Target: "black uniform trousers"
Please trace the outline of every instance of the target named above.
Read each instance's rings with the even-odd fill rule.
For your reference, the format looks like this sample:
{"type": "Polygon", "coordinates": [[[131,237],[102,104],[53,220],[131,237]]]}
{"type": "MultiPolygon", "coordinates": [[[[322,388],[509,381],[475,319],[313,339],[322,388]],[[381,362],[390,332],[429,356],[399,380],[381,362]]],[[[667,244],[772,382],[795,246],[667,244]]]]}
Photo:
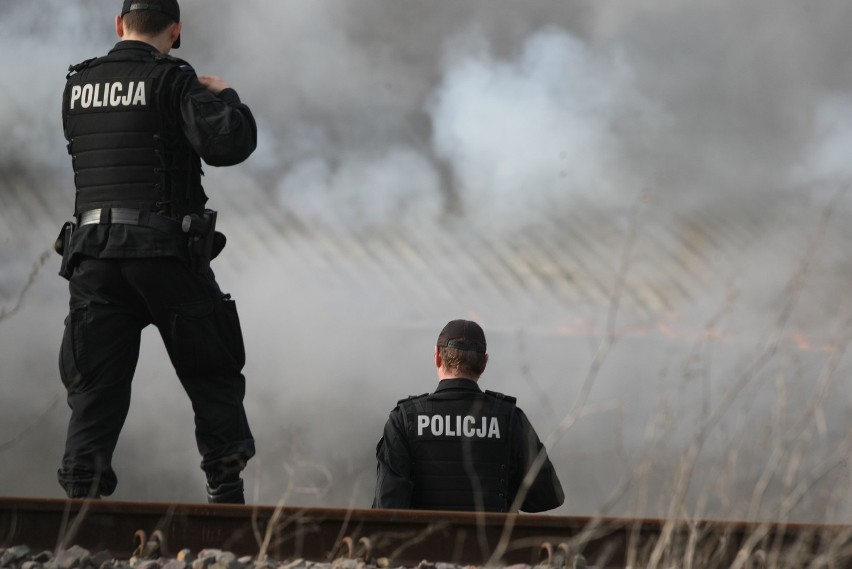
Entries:
{"type": "Polygon", "coordinates": [[[66,320],[59,360],[61,378],[66,387],[71,415],[62,465],[58,473],[59,482],[71,497],[110,495],[118,482],[111,465],[114,449],[129,409],[132,382],[139,355],[141,330],[153,323],[159,330],[172,364],[194,408],[197,447],[202,456],[201,466],[211,486],[237,479],[247,460],[255,454],[254,442],[244,410],[245,380],[241,372],[246,359],[237,309],[230,296],[222,293],[211,270],[206,276],[194,273],[186,262],[174,257],[106,259],[83,258],[75,267],[70,280],[70,311],[66,320]]]}

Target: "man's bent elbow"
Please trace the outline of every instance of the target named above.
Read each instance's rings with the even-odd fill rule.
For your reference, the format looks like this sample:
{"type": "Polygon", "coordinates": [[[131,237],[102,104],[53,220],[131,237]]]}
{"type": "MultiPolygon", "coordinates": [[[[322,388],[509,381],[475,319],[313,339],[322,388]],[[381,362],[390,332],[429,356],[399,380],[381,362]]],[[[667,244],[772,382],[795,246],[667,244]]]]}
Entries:
{"type": "Polygon", "coordinates": [[[249,158],[256,148],[256,141],[250,144],[246,144],[244,148],[239,151],[234,151],[233,147],[223,148],[216,148],[215,145],[206,149],[201,155],[201,157],[207,165],[214,167],[222,167],[233,166],[241,163],[249,158]]]}
{"type": "Polygon", "coordinates": [[[519,510],[529,513],[537,513],[555,509],[563,505],[565,499],[563,490],[559,479],[553,479],[546,489],[540,488],[533,488],[524,501],[519,510]]]}

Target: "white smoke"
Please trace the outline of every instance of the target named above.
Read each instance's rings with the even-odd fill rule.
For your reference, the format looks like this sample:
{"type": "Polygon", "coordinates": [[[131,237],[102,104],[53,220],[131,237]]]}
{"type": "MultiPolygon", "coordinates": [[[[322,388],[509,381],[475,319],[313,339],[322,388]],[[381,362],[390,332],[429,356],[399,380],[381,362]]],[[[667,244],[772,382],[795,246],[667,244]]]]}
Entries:
{"type": "Polygon", "coordinates": [[[87,29],[93,12],[87,2],[78,6],[55,0],[48,0],[39,4],[38,11],[25,2],[4,2],[0,19],[0,50],[14,58],[14,63],[6,66],[0,85],[0,128],[4,134],[0,147],[0,163],[7,167],[16,165],[24,169],[31,167],[43,172],[45,168],[53,170],[68,160],[61,128],[61,95],[68,66],[89,57],[103,48],[103,43],[109,36],[102,31],[87,29]]]}
{"type": "Polygon", "coordinates": [[[336,168],[320,158],[298,163],[279,181],[278,198],[283,206],[294,211],[303,219],[310,222],[324,222],[326,226],[354,230],[384,225],[390,221],[404,223],[411,219],[437,217],[441,210],[440,181],[434,167],[418,152],[406,148],[393,148],[386,153],[371,159],[345,157],[336,168]]]}
{"type": "Polygon", "coordinates": [[[466,36],[450,43],[443,59],[444,72],[442,81],[427,98],[433,157],[407,145],[363,153],[340,150],[334,165],[326,156],[332,140],[315,129],[303,129],[289,151],[309,156],[288,169],[277,186],[280,201],[311,220],[322,219],[331,225],[356,228],[415,218],[434,219],[446,212],[437,161],[447,166],[464,212],[470,220],[481,220],[497,230],[521,226],[550,210],[563,208],[578,198],[599,203],[617,203],[622,200],[624,187],[632,190],[619,153],[618,123],[627,105],[639,109],[641,99],[632,87],[627,66],[620,58],[599,56],[564,30],[548,28],[532,35],[512,60],[497,59],[481,36],[466,36]]]}
{"type": "MultiPolygon", "coordinates": [[[[624,300],[647,306],[617,322],[620,330],[650,329],[653,334],[618,345],[595,388],[592,403],[619,408],[585,420],[551,451],[572,498],[562,513],[595,513],[623,472],[645,457],[672,464],[706,408],[719,399],[779,317],[787,284],[803,256],[813,256],[799,305],[786,327],[814,344],[766,367],[778,392],[752,385],[714,448],[729,443],[744,455],[775,443],[778,427],[760,422],[787,390],[801,395],[845,331],[845,284],[852,275],[843,218],[828,229],[823,247],[809,254],[808,240],[818,233],[825,199],[809,202],[814,195],[832,196],[850,178],[852,76],[848,73],[850,12],[846,0],[804,4],[790,0],[669,2],[467,0],[458,2],[184,0],[183,56],[201,73],[223,75],[253,109],[260,129],[260,146],[250,160],[234,169],[208,169],[205,184],[230,242],[215,268],[224,288],[238,299],[249,352],[247,400],[261,451],[251,468],[262,503],[279,499],[288,458],[300,457],[308,480],[324,469],[353,480],[352,486],[300,498],[304,504],[368,505],[374,446],[387,412],[397,398],[432,388],[429,353],[439,326],[454,316],[475,317],[484,323],[493,352],[486,387],[517,394],[543,435],[553,428],[576,397],[596,339],[603,335],[609,298],[629,233],[628,205],[642,204],[624,300]],[[398,239],[400,253],[434,261],[424,267],[395,257],[379,268],[369,254],[398,239]],[[520,293],[511,287],[536,270],[546,274],[520,293]],[[550,230],[525,241],[512,239],[538,225],[550,230]],[[730,289],[739,303],[724,306],[730,289]]],[[[67,65],[105,52],[115,40],[112,21],[121,3],[4,0],[0,22],[0,49],[11,56],[0,75],[0,181],[17,168],[39,181],[0,186],[0,192],[71,204],[70,169],[59,119],[59,100],[67,65]]],[[[189,411],[154,331],[147,330],[130,419],[119,446],[120,498],[198,499],[203,484],[194,454],[189,411]],[[147,419],[156,406],[181,419],[179,429],[147,419]],[[152,461],[163,465],[155,478],[146,474],[152,461]]],[[[15,318],[2,321],[3,384],[14,394],[2,402],[3,432],[47,406],[59,387],[55,363],[67,293],[50,265],[15,318]]],[[[58,494],[54,478],[67,411],[63,408],[3,457],[29,466],[28,480],[2,471],[0,481],[12,493],[58,494]]],[[[18,291],[48,232],[23,230],[14,202],[0,214],[16,229],[2,234],[3,293],[18,291]]],[[[844,431],[845,384],[838,382],[826,433],[844,431]]],[[[748,476],[713,494],[721,502],[748,494],[748,476]]],[[[715,451],[707,455],[705,477],[715,474],[715,451]]]]}
{"type": "Polygon", "coordinates": [[[852,93],[848,92],[827,97],[817,106],[814,119],[814,135],[815,141],[810,152],[804,156],[802,162],[793,173],[805,183],[832,181],[852,181],[852,160],[850,160],[850,149],[852,149],[852,93]]]}
{"type": "Polygon", "coordinates": [[[532,34],[514,59],[500,60],[478,42],[466,49],[449,49],[444,58],[445,75],[430,104],[436,155],[448,163],[467,212],[474,219],[481,217],[500,227],[535,218],[555,208],[562,209],[578,196],[599,203],[617,203],[621,191],[630,187],[619,152],[617,129],[623,99],[635,99],[627,67],[619,59],[590,51],[589,47],[562,29],[550,28],[532,34]]]}

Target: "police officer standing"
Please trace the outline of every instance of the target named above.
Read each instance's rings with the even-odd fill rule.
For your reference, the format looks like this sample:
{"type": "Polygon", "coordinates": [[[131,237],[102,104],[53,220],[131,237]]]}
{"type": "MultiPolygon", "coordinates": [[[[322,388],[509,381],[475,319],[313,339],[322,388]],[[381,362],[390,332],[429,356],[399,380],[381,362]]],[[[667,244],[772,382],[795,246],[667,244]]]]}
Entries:
{"type": "Polygon", "coordinates": [[[562,487],[542,444],[526,416],[515,404],[515,398],[479,388],[478,381],[488,361],[484,331],[477,323],[465,320],[452,320],[440,332],[434,354],[439,382],[436,392],[400,400],[390,415],[376,450],[378,465],[373,508],[393,508],[509,512],[517,495],[521,497],[520,511],[539,512],[559,507],[564,500],[562,487]],[[531,484],[524,486],[523,481],[540,452],[543,461],[531,484]]]}
{"type": "Polygon", "coordinates": [[[182,25],[177,0],[124,0],[121,13],[114,22],[120,40],[108,54],[70,67],[62,104],[63,126],[73,164],[76,193],[74,223],[68,222],[56,244],[63,257],[61,274],[69,280],[70,305],[59,357],[60,373],[72,411],[58,480],[70,498],[110,496],[118,481],[110,461],[129,408],[132,381],[139,354],[141,330],[151,323],[157,327],[194,412],[196,437],[210,502],[244,503],[241,472],[256,450],[243,405],[245,391],[243,338],[234,302],[220,290],[208,263],[224,247],[224,236],[215,231],[216,212],[204,208],[207,198],[201,184],[201,158],[210,166],[230,166],[246,160],[256,147],[257,129],[252,113],[226,81],[218,77],[198,77],[190,65],[167,54],[179,46],[182,25]]]}

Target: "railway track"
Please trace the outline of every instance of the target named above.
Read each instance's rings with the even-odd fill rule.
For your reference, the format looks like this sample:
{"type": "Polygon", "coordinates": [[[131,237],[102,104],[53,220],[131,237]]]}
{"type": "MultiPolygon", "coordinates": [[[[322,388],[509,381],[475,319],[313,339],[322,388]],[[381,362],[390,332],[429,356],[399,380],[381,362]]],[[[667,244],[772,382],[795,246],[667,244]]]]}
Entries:
{"type": "Polygon", "coordinates": [[[152,546],[164,558],[186,548],[196,553],[208,547],[230,551],[239,556],[267,556],[272,559],[330,562],[336,559],[361,559],[379,566],[415,566],[423,560],[469,565],[510,564],[569,566],[577,554],[582,555],[590,567],[758,567],[787,567],[848,567],[852,562],[852,527],[832,525],[771,524],[718,522],[669,522],[651,519],[620,519],[419,511],[311,508],[7,498],[0,498],[0,548],[23,544],[34,550],[60,551],[76,544],[92,551],[107,550],[117,558],[127,558],[152,546]]]}

